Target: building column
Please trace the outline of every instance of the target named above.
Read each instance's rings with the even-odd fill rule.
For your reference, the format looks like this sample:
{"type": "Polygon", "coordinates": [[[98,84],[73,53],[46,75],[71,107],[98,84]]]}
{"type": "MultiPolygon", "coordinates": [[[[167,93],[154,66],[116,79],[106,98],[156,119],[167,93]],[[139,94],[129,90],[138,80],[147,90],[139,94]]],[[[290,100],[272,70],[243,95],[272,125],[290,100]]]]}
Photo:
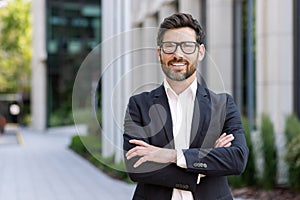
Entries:
{"type": "Polygon", "coordinates": [[[140,89],[145,91],[149,91],[155,88],[163,81],[159,79],[157,75],[161,72],[160,65],[158,61],[156,38],[157,38],[157,33],[158,19],[156,15],[148,15],[143,22],[143,32],[142,53],[143,51],[142,59],[143,63],[142,64],[142,76],[141,84],[143,85],[140,89]]]}
{"type": "Polygon", "coordinates": [[[112,60],[114,59],[114,45],[113,40],[109,39],[114,35],[114,18],[115,13],[114,6],[114,1],[103,1],[102,4],[102,46],[101,44],[102,50],[102,61],[101,65],[102,69],[102,96],[102,156],[107,157],[114,155],[114,135],[115,137],[112,109],[112,96],[114,73],[113,68],[111,65],[112,60]]]}
{"type": "Polygon", "coordinates": [[[199,0],[179,0],[178,3],[179,8],[179,12],[189,13],[190,14],[196,19],[200,20],[201,14],[200,9],[201,5],[201,1],[199,0]]]}
{"type": "Polygon", "coordinates": [[[287,169],[283,157],[285,153],[284,147],[285,145],[285,132],[284,134],[286,116],[292,113],[293,99],[293,1],[291,0],[284,1],[276,0],[269,0],[265,1],[256,1],[256,89],[257,119],[259,124],[263,113],[269,115],[274,125],[275,136],[278,156],[279,161],[277,179],[279,184],[287,182],[287,169]]]}
{"type": "Polygon", "coordinates": [[[164,19],[165,18],[177,12],[176,8],[174,3],[166,3],[162,5],[159,11],[158,16],[158,26],[164,19]]]}
{"type": "Polygon", "coordinates": [[[122,43],[122,53],[121,51],[122,56],[120,56],[122,59],[120,68],[122,69],[121,74],[120,80],[122,90],[120,92],[121,97],[120,101],[120,105],[121,109],[119,112],[119,115],[121,120],[120,127],[121,132],[119,139],[119,154],[116,158],[117,163],[118,162],[123,158],[123,135],[124,129],[123,131],[124,118],[128,102],[129,99],[131,95],[132,77],[131,69],[132,65],[131,55],[132,51],[132,42],[131,11],[131,0],[121,0],[122,4],[122,8],[124,8],[124,11],[122,17],[121,16],[122,22],[122,32],[124,32],[122,39],[121,37],[122,43]]]}
{"type": "Polygon", "coordinates": [[[130,45],[131,41],[131,30],[129,33],[130,27],[130,0],[115,0],[116,4],[116,17],[114,31],[114,37],[113,41],[114,45],[114,57],[112,61],[113,74],[113,78],[112,103],[113,123],[114,129],[114,146],[115,162],[118,163],[123,159],[123,129],[124,119],[126,108],[130,94],[131,73],[130,69],[131,69],[130,53],[131,47],[130,45]]]}
{"type": "Polygon", "coordinates": [[[141,26],[136,26],[132,31],[132,38],[134,38],[134,40],[132,40],[132,49],[131,54],[132,64],[131,69],[132,79],[132,83],[131,83],[133,91],[131,92],[135,93],[139,86],[141,80],[141,74],[140,70],[143,63],[144,62],[143,59],[141,47],[143,32],[143,30],[141,26]]]}
{"type": "Polygon", "coordinates": [[[123,159],[123,149],[122,145],[123,137],[123,122],[126,108],[130,94],[131,82],[132,81],[130,73],[131,67],[131,31],[129,31],[131,27],[130,6],[130,0],[116,0],[108,2],[104,1],[102,4],[103,16],[103,22],[102,31],[103,31],[102,46],[102,101],[102,153],[104,157],[114,156],[115,162],[118,163],[123,159]]]}
{"type": "Polygon", "coordinates": [[[122,160],[123,155],[122,146],[122,127],[121,127],[123,120],[123,115],[121,114],[122,106],[122,87],[117,84],[121,81],[122,71],[123,73],[122,66],[122,38],[124,33],[122,31],[122,6],[121,4],[123,0],[114,0],[115,4],[115,11],[114,32],[114,57],[112,61],[113,75],[112,106],[111,108],[113,112],[113,123],[114,133],[113,131],[114,137],[114,142],[113,140],[114,148],[115,162],[118,163],[122,160]]]}
{"type": "Polygon", "coordinates": [[[209,88],[216,92],[223,92],[225,91],[232,94],[233,90],[233,36],[233,0],[208,0],[207,3],[207,27],[206,36],[207,40],[206,51],[206,66],[207,77],[205,81],[208,87],[209,88]]]}
{"type": "Polygon", "coordinates": [[[32,128],[39,130],[46,130],[47,107],[47,103],[46,99],[47,91],[46,84],[47,76],[46,61],[47,57],[46,48],[46,27],[45,22],[46,4],[45,0],[41,0],[32,2],[33,22],[33,39],[32,43],[33,47],[32,66],[31,103],[32,122],[31,123],[32,128]]]}

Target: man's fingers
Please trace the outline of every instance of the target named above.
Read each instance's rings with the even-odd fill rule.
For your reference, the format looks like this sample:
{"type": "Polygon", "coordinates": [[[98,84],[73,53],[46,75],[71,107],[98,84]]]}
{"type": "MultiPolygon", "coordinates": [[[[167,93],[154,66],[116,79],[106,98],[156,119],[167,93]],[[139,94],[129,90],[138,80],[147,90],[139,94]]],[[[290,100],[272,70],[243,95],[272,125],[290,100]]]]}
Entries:
{"type": "Polygon", "coordinates": [[[225,140],[227,141],[225,142],[230,142],[234,140],[234,136],[231,134],[227,136],[226,136],[225,140]]]}
{"type": "Polygon", "coordinates": [[[142,164],[143,163],[147,161],[146,158],[147,157],[142,157],[139,159],[138,160],[133,166],[135,168],[136,168],[142,164]]]}
{"type": "Polygon", "coordinates": [[[231,141],[235,140],[234,139],[234,136],[232,134],[228,135],[225,134],[227,133],[223,133],[217,140],[215,143],[215,147],[227,147],[231,146],[231,141]]]}
{"type": "Polygon", "coordinates": [[[145,153],[145,147],[140,146],[136,146],[138,147],[135,147],[131,149],[126,153],[126,157],[128,160],[136,156],[143,156],[145,153]]]}
{"type": "Polygon", "coordinates": [[[234,136],[231,134],[229,135],[228,135],[222,139],[222,142],[226,143],[230,142],[234,140],[234,136]]]}
{"type": "Polygon", "coordinates": [[[129,143],[137,145],[146,147],[151,145],[149,145],[149,144],[141,140],[131,139],[133,140],[129,140],[129,143]]]}
{"type": "Polygon", "coordinates": [[[131,139],[133,140],[129,140],[129,143],[137,145],[139,145],[131,149],[126,153],[126,157],[128,160],[134,157],[139,156],[143,156],[145,153],[145,148],[151,146],[145,142],[141,140],[131,139]]]}
{"type": "Polygon", "coordinates": [[[224,133],[218,138],[221,139],[223,138],[226,137],[226,133],[224,133]]]}
{"type": "Polygon", "coordinates": [[[128,141],[132,144],[138,145],[137,146],[131,149],[126,153],[126,157],[128,160],[134,157],[139,156],[144,156],[149,153],[150,153],[153,146],[152,146],[145,142],[141,140],[139,140],[133,139],[128,141]]]}
{"type": "Polygon", "coordinates": [[[131,154],[139,150],[141,150],[145,148],[146,147],[137,146],[133,148],[128,151],[126,155],[129,154],[131,154]]]}
{"type": "Polygon", "coordinates": [[[231,142],[227,143],[224,147],[230,147],[231,146],[231,142]]]}
{"type": "Polygon", "coordinates": [[[224,133],[216,140],[215,144],[216,142],[216,144],[223,140],[224,137],[226,137],[226,133],[224,133]]]}

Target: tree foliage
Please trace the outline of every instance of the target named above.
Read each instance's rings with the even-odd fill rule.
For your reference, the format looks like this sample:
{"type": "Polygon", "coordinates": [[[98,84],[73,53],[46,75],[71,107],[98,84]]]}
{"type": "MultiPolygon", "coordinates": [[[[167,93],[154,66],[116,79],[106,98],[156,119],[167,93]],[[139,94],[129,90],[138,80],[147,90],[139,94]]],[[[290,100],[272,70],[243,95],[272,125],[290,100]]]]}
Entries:
{"type": "Polygon", "coordinates": [[[6,6],[0,9],[0,93],[14,93],[20,91],[28,91],[30,84],[30,71],[31,53],[32,55],[31,46],[31,16],[30,14],[31,2],[27,0],[9,0],[6,6]]]}

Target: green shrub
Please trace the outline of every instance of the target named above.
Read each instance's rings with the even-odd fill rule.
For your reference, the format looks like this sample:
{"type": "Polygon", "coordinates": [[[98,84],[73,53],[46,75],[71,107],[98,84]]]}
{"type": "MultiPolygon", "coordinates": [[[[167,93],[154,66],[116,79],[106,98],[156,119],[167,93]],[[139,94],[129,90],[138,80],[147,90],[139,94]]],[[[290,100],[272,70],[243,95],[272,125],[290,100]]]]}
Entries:
{"type": "Polygon", "coordinates": [[[244,182],[247,186],[252,186],[257,184],[256,170],[255,165],[255,159],[253,147],[252,143],[251,138],[250,126],[248,121],[246,118],[242,118],[243,126],[245,133],[245,135],[249,152],[248,160],[246,168],[244,173],[241,175],[244,182]]]}
{"type": "Polygon", "coordinates": [[[261,182],[262,186],[266,189],[270,189],[274,187],[276,183],[277,165],[277,158],[275,141],[274,130],[273,125],[270,119],[267,115],[262,115],[261,124],[261,131],[262,147],[262,151],[264,159],[264,167],[263,174],[261,182]]]}
{"type": "Polygon", "coordinates": [[[70,110],[64,109],[60,109],[55,111],[54,111],[50,114],[49,119],[49,126],[51,127],[67,125],[74,124],[74,123],[72,115],[72,111],[70,110]]]}
{"type": "Polygon", "coordinates": [[[286,132],[287,143],[291,142],[295,137],[296,136],[300,134],[300,123],[296,115],[293,114],[291,115],[286,118],[285,125],[285,134],[286,132]]]}
{"type": "Polygon", "coordinates": [[[87,153],[88,152],[85,146],[82,142],[81,137],[83,136],[75,135],[77,136],[73,136],[71,140],[71,142],[69,146],[69,148],[76,152],[77,153],[82,155],[87,153]]]}
{"type": "Polygon", "coordinates": [[[300,149],[300,135],[299,135],[295,137],[293,141],[292,141],[288,144],[287,149],[286,160],[289,166],[289,183],[292,188],[297,190],[300,191],[300,149]]]}
{"type": "Polygon", "coordinates": [[[300,123],[298,119],[295,115],[292,115],[286,118],[285,131],[287,139],[287,152],[285,158],[289,167],[288,173],[289,172],[288,178],[289,182],[289,183],[292,188],[297,190],[300,191],[300,139],[300,123]]]}
{"type": "Polygon", "coordinates": [[[92,110],[88,109],[79,109],[77,108],[73,110],[73,112],[74,122],[77,124],[86,124],[88,128],[88,131],[90,134],[97,135],[101,134],[101,129],[102,113],[100,107],[95,114],[92,110]],[[97,116],[94,116],[95,115],[97,116]]]}
{"type": "Polygon", "coordinates": [[[70,148],[77,153],[82,156],[94,165],[99,169],[107,174],[112,177],[132,183],[132,181],[130,181],[129,177],[125,169],[124,163],[123,162],[119,163],[115,163],[114,160],[114,156],[108,157],[109,158],[104,158],[101,154],[101,141],[99,136],[95,136],[94,134],[89,134],[91,135],[83,136],[74,136],[71,141],[70,148]]]}
{"type": "Polygon", "coordinates": [[[237,188],[247,186],[252,186],[257,184],[257,180],[255,168],[255,159],[254,155],[252,142],[251,139],[249,122],[248,122],[247,118],[243,117],[242,118],[242,123],[248,148],[249,148],[249,155],[247,165],[245,171],[239,176],[232,176],[228,177],[228,179],[230,186],[237,188]]]}
{"type": "Polygon", "coordinates": [[[31,124],[32,118],[31,120],[31,115],[30,114],[26,114],[24,115],[23,116],[21,124],[27,126],[29,126],[31,124]]]}

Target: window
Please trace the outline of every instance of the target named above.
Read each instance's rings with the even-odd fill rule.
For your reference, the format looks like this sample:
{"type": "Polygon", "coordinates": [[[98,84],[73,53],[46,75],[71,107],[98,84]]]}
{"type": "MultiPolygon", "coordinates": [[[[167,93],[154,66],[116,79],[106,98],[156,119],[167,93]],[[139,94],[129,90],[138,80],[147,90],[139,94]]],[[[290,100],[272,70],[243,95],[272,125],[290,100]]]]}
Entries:
{"type": "MultiPolygon", "coordinates": [[[[48,118],[48,126],[53,125],[50,119],[53,113],[57,113],[61,116],[66,114],[65,118],[68,118],[67,113],[71,113],[72,97],[73,84],[78,70],[88,53],[100,43],[101,39],[101,1],[97,0],[48,0],[47,3],[47,42],[46,40],[48,57],[47,58],[47,94],[48,104],[47,108],[48,118]]],[[[67,119],[66,125],[72,120],[67,119]]]]}

